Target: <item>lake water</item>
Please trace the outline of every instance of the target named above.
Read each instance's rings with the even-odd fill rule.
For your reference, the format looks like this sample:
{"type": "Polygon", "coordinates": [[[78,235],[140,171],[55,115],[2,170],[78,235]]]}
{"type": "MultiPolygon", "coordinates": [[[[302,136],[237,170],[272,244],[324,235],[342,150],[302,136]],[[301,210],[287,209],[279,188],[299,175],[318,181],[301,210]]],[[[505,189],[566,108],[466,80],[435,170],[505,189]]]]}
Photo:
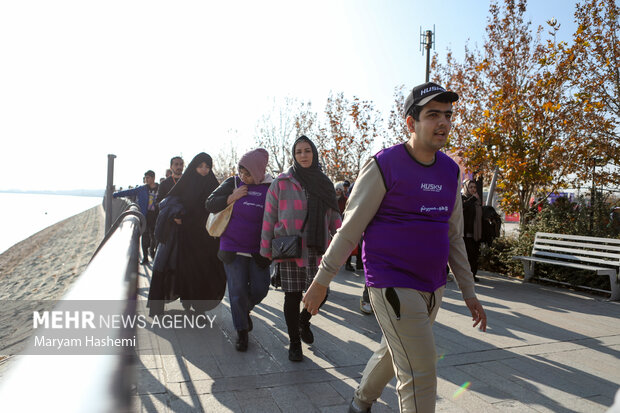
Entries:
{"type": "Polygon", "coordinates": [[[102,197],[93,197],[12,193],[0,193],[0,253],[4,252],[13,245],[58,222],[75,215],[102,203],[102,197]]]}

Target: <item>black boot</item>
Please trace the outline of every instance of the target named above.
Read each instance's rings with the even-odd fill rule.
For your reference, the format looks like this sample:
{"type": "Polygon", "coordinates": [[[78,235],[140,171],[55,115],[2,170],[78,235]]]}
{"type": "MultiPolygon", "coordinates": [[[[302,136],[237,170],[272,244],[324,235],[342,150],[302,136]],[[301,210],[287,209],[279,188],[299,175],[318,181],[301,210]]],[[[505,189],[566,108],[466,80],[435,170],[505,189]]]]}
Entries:
{"type": "Polygon", "coordinates": [[[300,337],[303,342],[307,344],[312,344],[314,341],[314,337],[312,332],[310,328],[310,322],[311,314],[305,309],[303,309],[300,315],[299,327],[300,337]]]}
{"type": "Polygon", "coordinates": [[[253,329],[253,322],[249,312],[248,313],[247,319],[248,323],[248,332],[251,332],[253,329]]]}
{"type": "Polygon", "coordinates": [[[351,256],[349,256],[346,262],[345,269],[347,271],[354,272],[355,270],[351,263],[351,256]]]}
{"type": "Polygon", "coordinates": [[[299,362],[303,361],[303,353],[302,349],[301,342],[291,342],[289,348],[289,359],[290,361],[299,362]]]}
{"type": "Polygon", "coordinates": [[[237,331],[238,337],[236,343],[236,350],[242,352],[243,352],[247,351],[249,338],[248,340],[248,330],[239,330],[237,331]]]}

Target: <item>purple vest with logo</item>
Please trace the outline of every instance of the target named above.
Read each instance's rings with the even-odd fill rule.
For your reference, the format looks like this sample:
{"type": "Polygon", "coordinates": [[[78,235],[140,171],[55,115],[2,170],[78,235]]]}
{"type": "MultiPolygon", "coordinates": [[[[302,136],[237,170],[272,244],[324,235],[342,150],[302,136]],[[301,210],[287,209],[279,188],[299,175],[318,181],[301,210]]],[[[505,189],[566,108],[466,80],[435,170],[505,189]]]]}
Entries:
{"type": "Polygon", "coordinates": [[[248,194],[234,203],[232,214],[226,229],[220,239],[220,250],[227,251],[249,253],[260,253],[261,234],[266,196],[269,184],[260,184],[258,185],[248,185],[248,194]]]}
{"type": "Polygon", "coordinates": [[[434,163],[428,167],[419,163],[408,153],[404,143],[380,151],[374,157],[381,172],[386,188],[386,194],[376,214],[364,232],[363,253],[363,260],[366,272],[367,285],[375,288],[402,287],[431,292],[446,284],[446,268],[449,251],[449,220],[455,204],[459,170],[458,164],[442,152],[437,152],[434,163]]]}

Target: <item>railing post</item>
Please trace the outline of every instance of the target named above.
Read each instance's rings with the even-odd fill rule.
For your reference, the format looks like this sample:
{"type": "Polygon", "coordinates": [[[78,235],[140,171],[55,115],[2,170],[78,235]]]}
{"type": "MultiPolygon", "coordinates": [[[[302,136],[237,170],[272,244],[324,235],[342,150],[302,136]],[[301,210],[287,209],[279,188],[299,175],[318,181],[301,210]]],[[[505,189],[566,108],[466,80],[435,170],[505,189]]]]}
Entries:
{"type": "Polygon", "coordinates": [[[104,210],[105,208],[105,232],[108,232],[112,224],[112,196],[114,188],[113,181],[114,164],[114,160],[116,156],[113,154],[108,154],[107,182],[106,189],[104,210]]]}

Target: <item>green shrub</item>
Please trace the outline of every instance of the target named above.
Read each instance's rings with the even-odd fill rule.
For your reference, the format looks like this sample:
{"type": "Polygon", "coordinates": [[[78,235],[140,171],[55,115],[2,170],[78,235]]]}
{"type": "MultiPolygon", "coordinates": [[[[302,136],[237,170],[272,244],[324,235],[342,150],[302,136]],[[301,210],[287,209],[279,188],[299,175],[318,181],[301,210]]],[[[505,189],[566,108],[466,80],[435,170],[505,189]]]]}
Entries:
{"type": "Polygon", "coordinates": [[[515,255],[515,248],[517,239],[513,237],[501,237],[496,239],[495,239],[491,245],[481,244],[479,268],[483,270],[509,275],[522,275],[522,269],[519,264],[515,265],[515,261],[510,258],[515,255]]]}

